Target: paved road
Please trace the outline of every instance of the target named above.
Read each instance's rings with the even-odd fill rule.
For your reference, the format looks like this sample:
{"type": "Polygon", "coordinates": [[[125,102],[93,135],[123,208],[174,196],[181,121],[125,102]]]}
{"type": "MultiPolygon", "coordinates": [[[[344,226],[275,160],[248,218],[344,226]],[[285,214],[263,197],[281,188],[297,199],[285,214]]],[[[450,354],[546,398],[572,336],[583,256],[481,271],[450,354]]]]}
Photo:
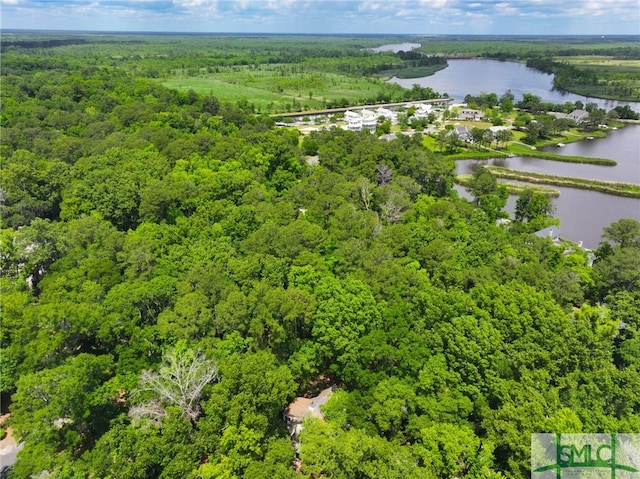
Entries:
{"type": "Polygon", "coordinates": [[[4,449],[0,450],[0,468],[7,466],[11,466],[15,463],[17,454],[22,448],[24,444],[20,444],[16,446],[11,446],[4,449]]]}
{"type": "Polygon", "coordinates": [[[11,433],[10,427],[7,431],[8,433],[6,437],[0,441],[0,474],[0,478],[4,477],[4,472],[5,468],[10,467],[16,462],[16,458],[17,454],[22,448],[24,444],[17,444],[11,433]]]}

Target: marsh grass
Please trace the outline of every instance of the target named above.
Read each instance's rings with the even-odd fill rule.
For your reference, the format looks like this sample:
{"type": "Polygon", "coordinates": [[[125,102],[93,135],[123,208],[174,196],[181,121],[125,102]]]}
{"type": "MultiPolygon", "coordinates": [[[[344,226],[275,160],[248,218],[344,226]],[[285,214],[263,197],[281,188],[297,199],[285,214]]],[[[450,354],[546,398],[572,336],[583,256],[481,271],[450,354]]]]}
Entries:
{"type": "Polygon", "coordinates": [[[597,191],[608,194],[619,196],[635,198],[640,198],[640,185],[628,183],[604,181],[600,180],[576,178],[559,176],[528,172],[517,171],[506,168],[494,166],[485,166],[488,170],[498,178],[511,179],[536,184],[545,184],[597,191]]]}

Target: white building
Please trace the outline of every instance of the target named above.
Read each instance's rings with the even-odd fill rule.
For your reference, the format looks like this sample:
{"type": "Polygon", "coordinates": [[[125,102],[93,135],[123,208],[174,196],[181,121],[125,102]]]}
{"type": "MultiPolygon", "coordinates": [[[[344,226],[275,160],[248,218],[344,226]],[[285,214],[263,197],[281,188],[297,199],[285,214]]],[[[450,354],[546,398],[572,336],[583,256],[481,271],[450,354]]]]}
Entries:
{"type": "Polygon", "coordinates": [[[374,112],[363,109],[360,113],[349,110],[345,112],[345,119],[347,123],[345,127],[347,130],[354,131],[360,131],[364,129],[371,131],[376,130],[378,116],[374,112]]]}
{"type": "Polygon", "coordinates": [[[377,124],[377,120],[378,116],[374,112],[367,110],[362,110],[362,128],[372,131],[375,131],[377,124]]]}
{"type": "Polygon", "coordinates": [[[383,117],[388,120],[390,120],[393,124],[397,123],[397,114],[393,111],[389,109],[381,107],[376,110],[376,114],[379,119],[379,117],[383,117]]]}
{"type": "Polygon", "coordinates": [[[476,110],[468,108],[462,108],[458,114],[458,118],[462,120],[481,120],[483,116],[483,113],[478,110],[476,110]]]}
{"type": "Polygon", "coordinates": [[[344,117],[347,123],[345,129],[352,131],[358,131],[362,130],[362,116],[358,113],[349,110],[345,112],[344,117]]]}
{"type": "Polygon", "coordinates": [[[430,104],[420,104],[416,106],[416,110],[413,116],[414,118],[419,119],[427,119],[430,114],[434,112],[433,106],[430,104]]]}

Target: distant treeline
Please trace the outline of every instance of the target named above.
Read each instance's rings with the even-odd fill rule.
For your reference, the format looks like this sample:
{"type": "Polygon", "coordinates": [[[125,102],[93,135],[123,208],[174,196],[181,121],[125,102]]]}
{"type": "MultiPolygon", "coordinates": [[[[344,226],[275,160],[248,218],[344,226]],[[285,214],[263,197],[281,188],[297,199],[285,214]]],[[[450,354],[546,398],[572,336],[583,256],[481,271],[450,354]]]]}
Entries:
{"type": "Polygon", "coordinates": [[[640,97],[640,88],[637,81],[638,76],[633,66],[628,67],[608,66],[588,63],[579,67],[571,64],[566,61],[559,61],[559,58],[577,56],[603,56],[617,60],[636,60],[640,58],[640,47],[624,45],[614,47],[570,48],[551,48],[540,51],[529,50],[487,49],[478,53],[479,56],[504,61],[524,61],[528,66],[554,75],[554,87],[587,96],[633,101],[638,101],[640,97]]]}
{"type": "Polygon", "coordinates": [[[89,41],[83,38],[65,38],[63,39],[28,40],[4,41],[0,44],[0,51],[5,51],[10,48],[17,47],[26,49],[45,48],[51,48],[72,45],[85,44],[89,41]]]}
{"type": "Polygon", "coordinates": [[[0,44],[0,52],[4,52],[10,49],[25,49],[29,50],[40,49],[46,49],[77,45],[102,44],[126,44],[143,43],[143,40],[136,40],[116,38],[103,38],[97,37],[93,40],[86,37],[75,37],[53,38],[40,39],[27,37],[23,40],[3,40],[0,44]]]}
{"type": "Polygon", "coordinates": [[[374,65],[370,68],[364,71],[365,74],[377,74],[382,72],[386,72],[394,70],[409,69],[413,69],[421,67],[436,67],[437,70],[444,68],[448,65],[447,59],[443,56],[433,55],[426,55],[417,51],[400,51],[395,54],[399,61],[398,62],[384,63],[374,65]]]}

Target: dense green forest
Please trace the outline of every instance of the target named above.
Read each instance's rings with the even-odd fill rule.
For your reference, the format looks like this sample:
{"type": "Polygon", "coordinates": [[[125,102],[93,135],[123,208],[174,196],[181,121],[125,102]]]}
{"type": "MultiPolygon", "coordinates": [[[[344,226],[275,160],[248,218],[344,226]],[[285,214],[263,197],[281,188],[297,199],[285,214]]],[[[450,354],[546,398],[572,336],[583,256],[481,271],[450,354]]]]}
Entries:
{"type": "MultiPolygon", "coordinates": [[[[556,222],[550,198],[528,189],[518,198],[513,223],[501,227],[507,193],[489,172],[479,169],[468,186],[474,201],[460,198],[453,188],[454,162],[425,147],[420,134],[382,141],[373,134],[332,129],[311,133],[318,164],[305,156],[299,131],[279,127],[247,101],[226,102],[211,94],[167,89],[148,72],[180,57],[121,60],[146,37],[128,43],[7,45],[2,58],[0,289],[2,304],[0,389],[13,433],[25,445],[8,477],[131,478],[528,478],[531,432],[640,432],[640,222],[623,219],[607,227],[592,266],[587,252],[574,245],[559,246],[532,233],[556,222]],[[282,418],[284,409],[297,395],[312,394],[325,385],[337,386],[324,410],[325,419],[305,422],[297,451],[282,418]]],[[[176,40],[164,46],[180,53],[185,46],[176,40]]]]}
{"type": "Polygon", "coordinates": [[[125,71],[138,77],[151,78],[170,88],[186,93],[193,91],[205,96],[214,92],[218,100],[231,102],[248,101],[257,112],[276,113],[432,98],[438,96],[426,87],[419,96],[385,80],[394,74],[402,79],[429,75],[447,66],[447,58],[481,57],[530,63],[541,70],[555,73],[556,86],[588,96],[638,101],[640,97],[640,50],[636,37],[545,37],[437,36],[433,37],[373,35],[369,36],[265,35],[246,36],[232,35],[145,35],[96,33],[92,34],[26,34],[3,32],[0,48],[3,54],[3,70],[11,73],[15,61],[21,62],[20,68],[35,70],[57,66],[107,67],[125,71]],[[402,44],[406,42],[420,47],[410,51],[372,51],[383,44],[402,44]]]}

